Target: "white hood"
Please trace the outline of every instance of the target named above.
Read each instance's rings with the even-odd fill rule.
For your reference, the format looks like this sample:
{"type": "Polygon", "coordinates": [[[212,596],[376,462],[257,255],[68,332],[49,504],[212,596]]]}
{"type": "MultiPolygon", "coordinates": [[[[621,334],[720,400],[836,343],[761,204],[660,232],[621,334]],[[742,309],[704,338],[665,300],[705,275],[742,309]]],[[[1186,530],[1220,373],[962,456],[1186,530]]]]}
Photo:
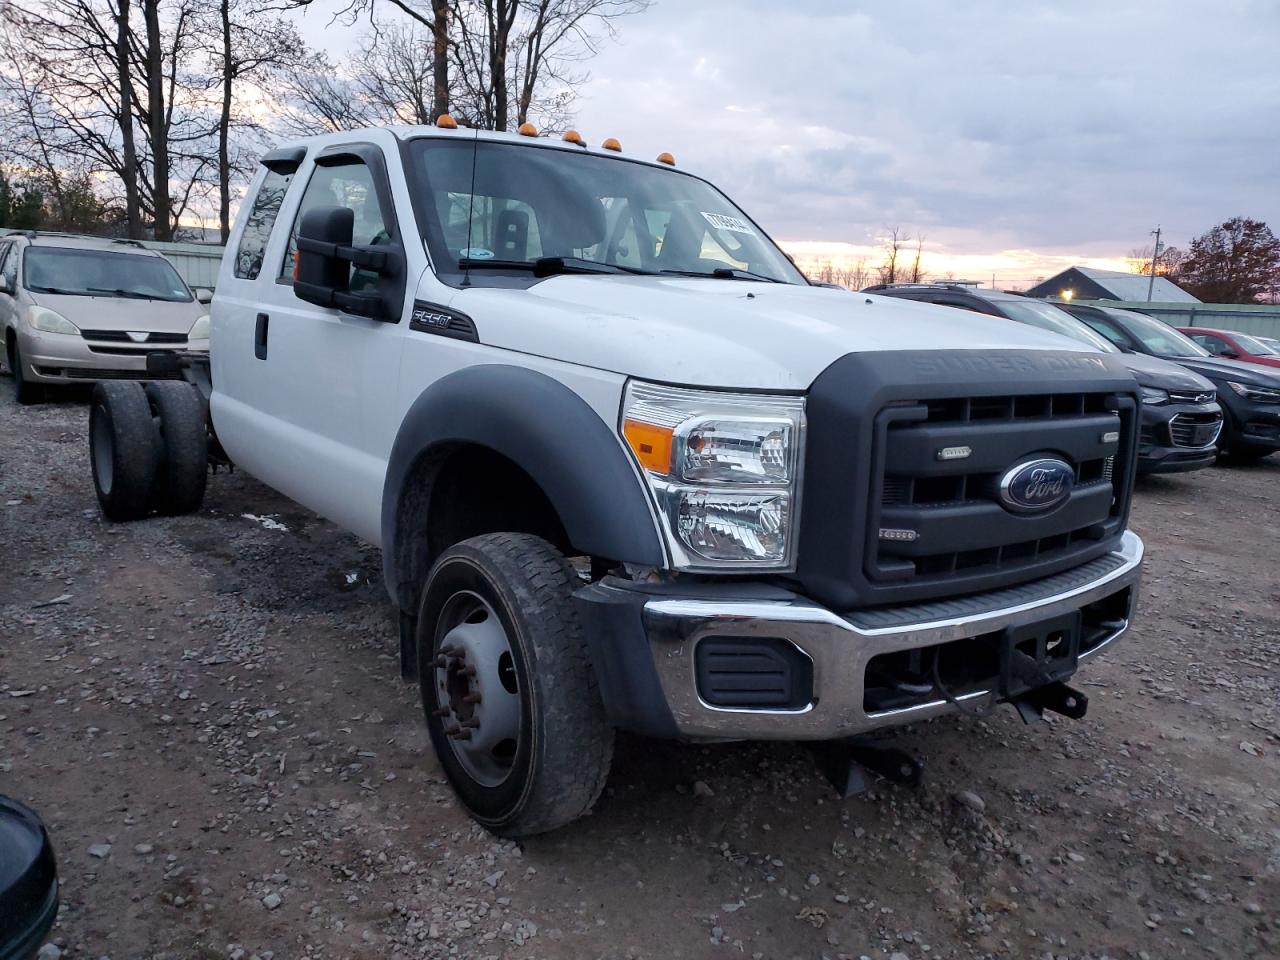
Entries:
{"type": "Polygon", "coordinates": [[[1011,348],[1090,352],[1086,345],[1033,327],[954,308],[819,287],[716,279],[581,275],[551,277],[526,289],[474,287],[460,291],[449,305],[474,319],[482,343],[655,381],[715,387],[802,391],[835,359],[852,352],[927,349],[991,351],[1011,348]]]}

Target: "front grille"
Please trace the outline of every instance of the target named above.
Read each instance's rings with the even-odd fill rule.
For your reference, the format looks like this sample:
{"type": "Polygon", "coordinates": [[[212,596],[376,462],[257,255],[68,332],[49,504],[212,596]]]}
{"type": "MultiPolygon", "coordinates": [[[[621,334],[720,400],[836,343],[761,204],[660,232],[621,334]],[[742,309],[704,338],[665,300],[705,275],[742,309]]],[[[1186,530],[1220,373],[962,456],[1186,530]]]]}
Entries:
{"type": "Polygon", "coordinates": [[[144,340],[136,340],[131,337],[128,331],[120,330],[96,330],[82,329],[81,334],[84,339],[93,341],[108,342],[135,343],[140,346],[144,344],[185,344],[187,340],[187,333],[149,332],[144,340]]]}
{"type": "Polygon", "coordinates": [[[94,381],[105,380],[180,379],[180,372],[156,374],[149,373],[144,370],[124,370],[93,368],[62,368],[46,366],[40,366],[35,369],[42,376],[94,381]]]}
{"type": "Polygon", "coordinates": [[[1013,575],[1085,556],[1113,532],[1126,506],[1116,494],[1128,484],[1115,482],[1116,460],[1133,440],[1136,407],[1119,403],[1114,393],[1072,392],[1068,393],[952,397],[896,403],[883,408],[877,417],[873,481],[880,493],[872,502],[868,527],[867,576],[872,583],[944,586],[959,576],[1000,573],[1013,575]],[[1014,513],[1001,501],[1000,480],[1011,467],[1038,457],[1061,459],[1073,469],[1073,486],[1065,502],[1039,513],[1014,513]]]}
{"type": "Polygon", "coordinates": [[[1217,413],[1188,413],[1175,415],[1170,421],[1170,431],[1173,445],[1181,447],[1200,448],[1210,446],[1216,442],[1222,427],[1222,415],[1217,413]]]}

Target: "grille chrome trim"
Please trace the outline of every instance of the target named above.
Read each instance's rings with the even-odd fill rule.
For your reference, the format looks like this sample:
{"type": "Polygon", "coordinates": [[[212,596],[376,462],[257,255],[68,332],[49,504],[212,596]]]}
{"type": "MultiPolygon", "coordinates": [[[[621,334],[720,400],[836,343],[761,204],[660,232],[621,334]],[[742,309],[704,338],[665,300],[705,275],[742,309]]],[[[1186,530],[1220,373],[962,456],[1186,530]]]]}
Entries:
{"type": "Polygon", "coordinates": [[[1223,424],[1222,414],[1202,414],[1180,413],[1170,419],[1169,424],[1172,445],[1180,448],[1197,449],[1206,449],[1215,445],[1220,435],[1223,424]]]}

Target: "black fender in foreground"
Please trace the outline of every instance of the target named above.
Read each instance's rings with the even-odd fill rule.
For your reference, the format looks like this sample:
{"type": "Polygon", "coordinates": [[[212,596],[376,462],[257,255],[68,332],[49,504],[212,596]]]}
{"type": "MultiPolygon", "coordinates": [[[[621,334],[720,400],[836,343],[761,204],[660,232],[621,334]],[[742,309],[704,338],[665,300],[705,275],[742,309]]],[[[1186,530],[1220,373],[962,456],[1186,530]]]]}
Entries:
{"type": "Polygon", "coordinates": [[[647,494],[613,429],[576,393],[544,373],[510,365],[482,364],[457,370],[429,386],[411,406],[402,423],[393,446],[384,483],[381,523],[385,585],[401,611],[413,611],[414,589],[421,576],[421,545],[426,534],[418,522],[402,523],[404,516],[424,516],[421,481],[430,475],[430,459],[458,444],[472,444],[490,449],[515,463],[537,483],[556,511],[572,546],[585,554],[648,566],[661,566],[665,559],[647,494]]]}

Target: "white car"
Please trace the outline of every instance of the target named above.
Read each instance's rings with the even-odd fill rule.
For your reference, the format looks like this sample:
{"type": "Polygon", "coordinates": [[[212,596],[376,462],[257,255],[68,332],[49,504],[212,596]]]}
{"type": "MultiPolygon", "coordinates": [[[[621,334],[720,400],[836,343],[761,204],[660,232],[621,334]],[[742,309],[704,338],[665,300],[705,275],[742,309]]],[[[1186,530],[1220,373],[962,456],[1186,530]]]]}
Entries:
{"type": "Polygon", "coordinates": [[[20,403],[38,401],[46,385],[124,378],[146,378],[146,355],[151,352],[208,349],[208,311],[165,257],[136,243],[28,231],[0,237],[0,335],[20,403]]]}
{"type": "MultiPolygon", "coordinates": [[[[1064,681],[1127,630],[1136,599],[1143,544],[1126,529],[1138,439],[1139,386],[1114,358],[1049,332],[974,313],[964,324],[947,308],[811,286],[755,222],[705,179],[656,163],[565,140],[445,127],[349,131],[292,143],[265,156],[226,252],[212,309],[211,353],[186,360],[191,383],[99,384],[91,412],[91,460],[102,510],[116,520],[195,509],[205,486],[205,457],[234,464],[382,549],[387,590],[399,613],[402,674],[419,682],[428,731],[445,771],[473,817],[509,837],[552,829],[588,812],[606,781],[616,727],[663,738],[837,741],[962,708],[1009,700],[1027,718],[1049,709],[1079,718],[1087,700],[1064,681]],[[212,431],[205,431],[200,394],[208,397],[212,431]]],[[[916,774],[911,758],[862,746],[830,764],[847,787],[853,759],[900,780],[916,774]]],[[[310,638],[282,635],[277,642],[302,648],[310,638]]]]}

